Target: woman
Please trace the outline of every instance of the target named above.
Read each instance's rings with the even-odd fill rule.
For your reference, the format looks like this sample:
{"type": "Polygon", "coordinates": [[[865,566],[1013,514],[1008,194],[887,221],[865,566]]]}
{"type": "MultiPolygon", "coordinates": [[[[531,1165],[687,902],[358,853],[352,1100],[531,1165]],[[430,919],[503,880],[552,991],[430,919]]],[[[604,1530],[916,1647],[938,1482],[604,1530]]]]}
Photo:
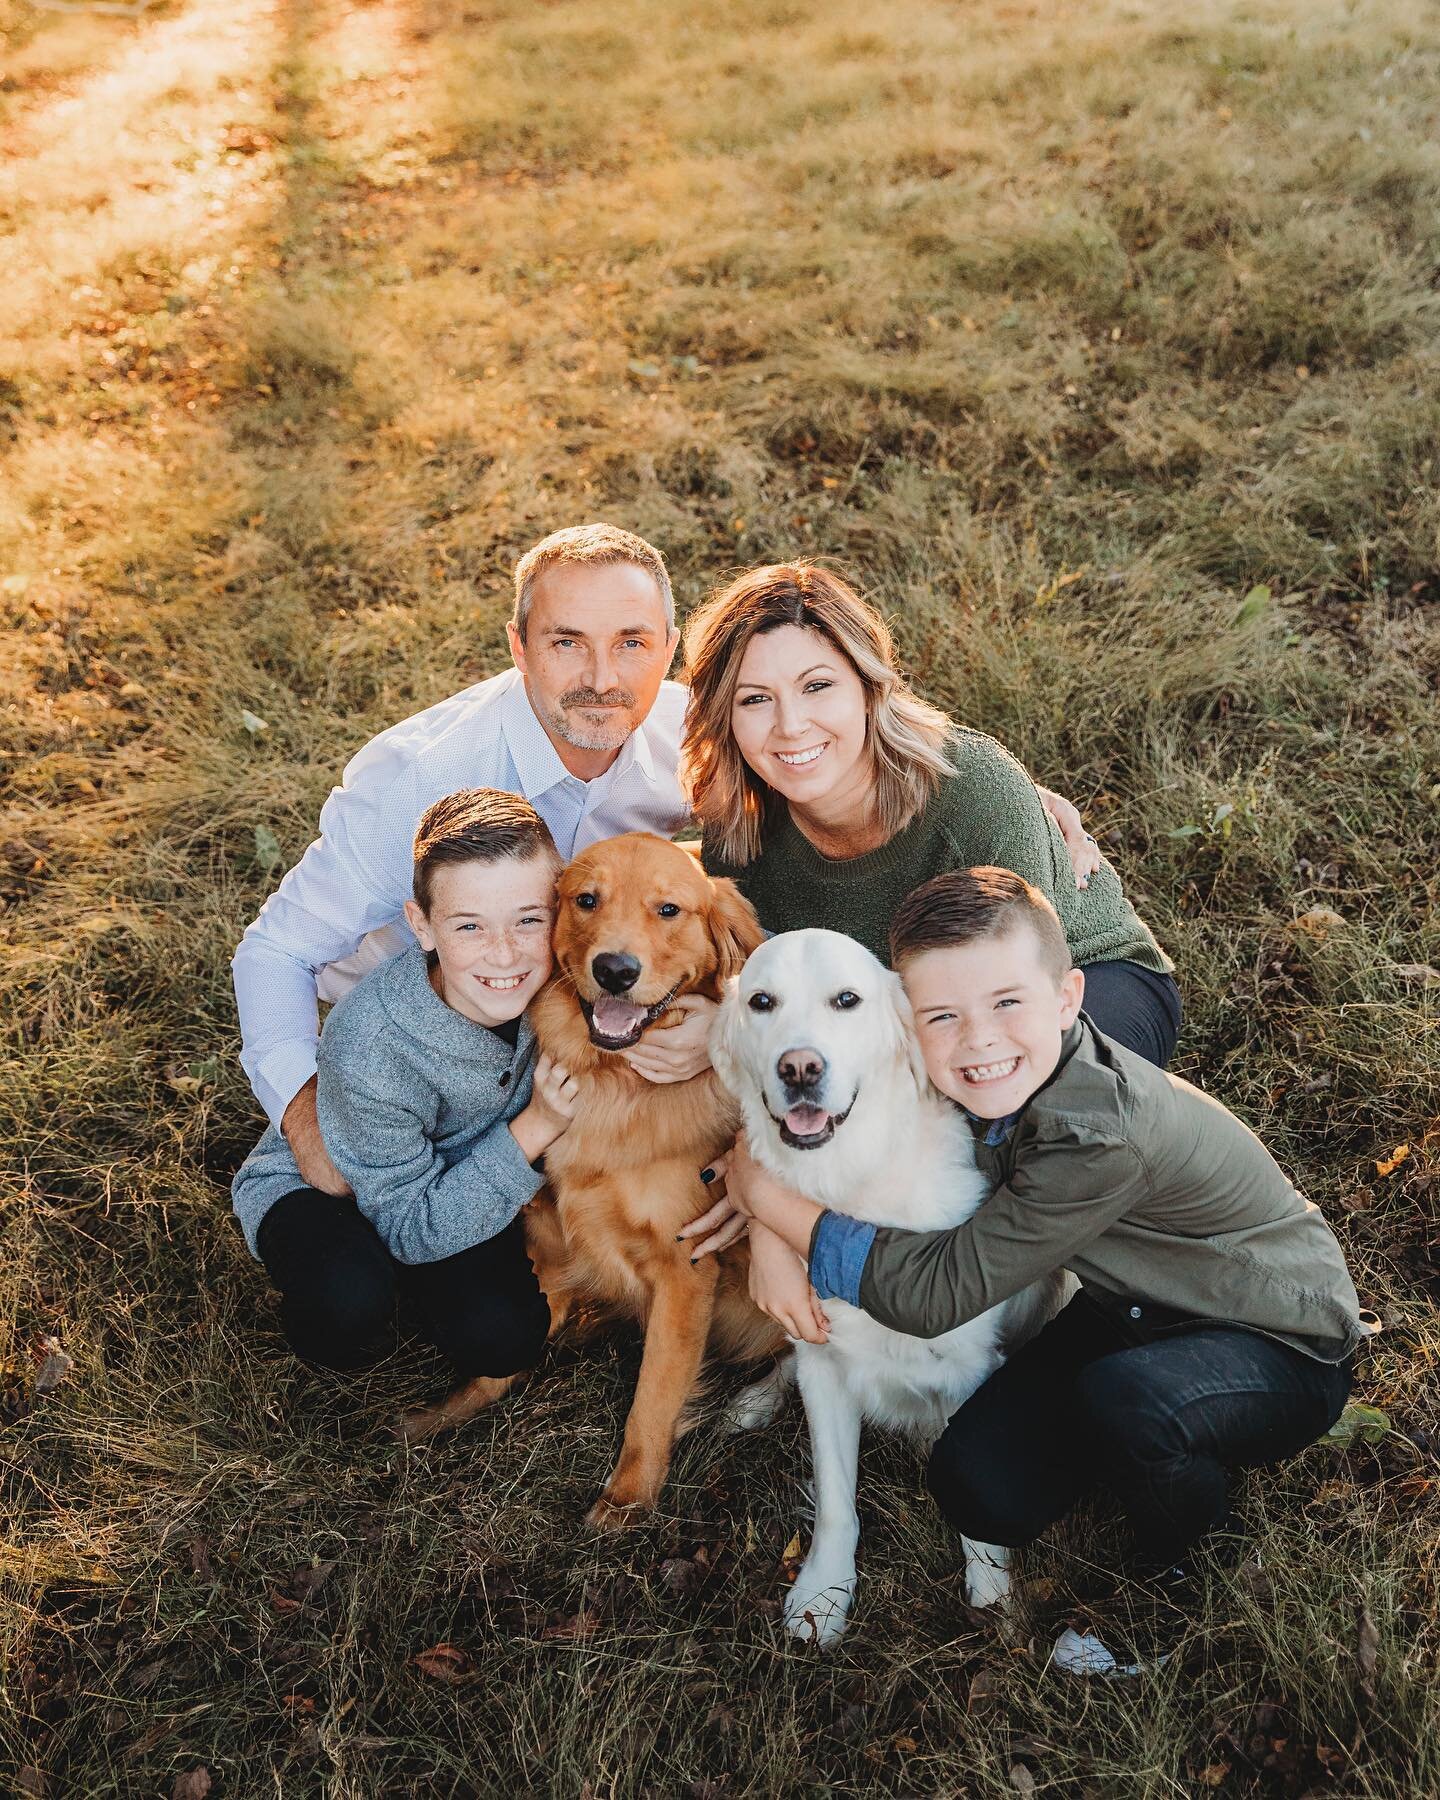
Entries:
{"type": "Polygon", "coordinates": [[[1171,963],[1124,896],[1113,868],[1102,857],[1083,886],[1075,881],[1063,840],[1025,769],[994,739],[954,723],[904,685],[885,621],[836,574],[809,564],[751,569],[695,611],[684,634],[690,692],[680,775],[702,829],[706,871],[735,879],[770,933],[820,926],[846,932],[885,960],[888,923],[901,900],[935,874],[978,865],[1007,867],[1037,886],[1059,912],[1075,962],[1086,975],[1086,1009],[1101,1031],[1163,1068],[1173,1052],[1182,1014],[1171,963]]]}

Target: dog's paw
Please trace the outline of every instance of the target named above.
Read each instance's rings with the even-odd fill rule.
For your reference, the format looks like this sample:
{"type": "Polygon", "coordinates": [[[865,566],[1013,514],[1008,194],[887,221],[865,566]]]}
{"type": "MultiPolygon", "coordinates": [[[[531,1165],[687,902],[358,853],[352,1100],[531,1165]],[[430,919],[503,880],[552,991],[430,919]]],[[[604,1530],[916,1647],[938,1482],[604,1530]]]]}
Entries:
{"type": "Polygon", "coordinates": [[[800,1641],[824,1649],[833,1647],[844,1634],[854,1597],[855,1579],[853,1572],[847,1576],[838,1572],[835,1580],[826,1580],[823,1572],[811,1572],[803,1566],[785,1600],[784,1615],[787,1630],[800,1641]]]}
{"type": "Polygon", "coordinates": [[[586,1524],[597,1532],[615,1533],[630,1529],[642,1524],[653,1509],[648,1503],[639,1500],[627,1501],[610,1495],[608,1491],[601,1495],[586,1515],[586,1524]]]}
{"type": "Polygon", "coordinates": [[[787,1389],[787,1383],[773,1372],[746,1387],[727,1404],[720,1418],[720,1429],[726,1436],[763,1428],[773,1422],[783,1407],[787,1389]]]}
{"type": "Polygon", "coordinates": [[[995,1607],[1005,1612],[1011,1597],[1011,1584],[1008,1552],[1001,1547],[965,1540],[965,1588],[968,1605],[978,1609],[995,1607]]]}

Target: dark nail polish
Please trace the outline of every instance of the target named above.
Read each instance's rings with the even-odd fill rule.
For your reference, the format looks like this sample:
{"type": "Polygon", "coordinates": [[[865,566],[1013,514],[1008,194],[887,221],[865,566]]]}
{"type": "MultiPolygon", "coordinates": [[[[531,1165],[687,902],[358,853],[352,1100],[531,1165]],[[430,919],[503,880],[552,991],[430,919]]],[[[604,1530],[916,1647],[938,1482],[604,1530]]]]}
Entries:
{"type": "Polygon", "coordinates": [[[678,1243],[684,1241],[683,1234],[676,1234],[675,1241],[678,1243]]]}
{"type": "Polygon", "coordinates": [[[698,1257],[691,1257],[690,1262],[692,1267],[698,1266],[698,1257]]]}
{"type": "Polygon", "coordinates": [[[715,1170],[707,1168],[700,1172],[700,1179],[703,1184],[707,1185],[714,1181],[715,1177],[715,1170]]]}

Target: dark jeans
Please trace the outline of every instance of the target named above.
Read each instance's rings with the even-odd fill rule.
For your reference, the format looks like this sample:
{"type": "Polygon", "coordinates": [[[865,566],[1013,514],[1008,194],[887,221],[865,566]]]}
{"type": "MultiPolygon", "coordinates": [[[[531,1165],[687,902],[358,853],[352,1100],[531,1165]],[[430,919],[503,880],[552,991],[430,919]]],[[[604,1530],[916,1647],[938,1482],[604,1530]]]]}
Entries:
{"type": "Polygon", "coordinates": [[[1174,978],[1125,960],[1087,964],[1083,969],[1086,984],[1083,1009],[1103,1034],[1138,1054],[1158,1067],[1165,1068],[1174,1052],[1182,1021],[1180,992],[1174,978]]]}
{"type": "Polygon", "coordinates": [[[303,1360],[341,1371],[365,1367],[394,1348],[397,1305],[418,1334],[449,1356],[461,1378],[511,1375],[530,1367],[538,1359],[549,1329],[550,1312],[526,1253],[522,1222],[518,1219],[495,1237],[457,1255],[427,1264],[405,1265],[394,1259],[353,1200],[306,1188],[283,1197],[265,1214],[256,1237],[260,1257],[282,1297],[282,1325],[291,1347],[303,1360]]]}
{"type": "Polygon", "coordinates": [[[1350,1365],[1324,1364],[1260,1334],[1216,1325],[1196,1325],[1142,1342],[1143,1318],[1131,1332],[1082,1293],[988,1380],[954,1416],[933,1449],[926,1480],[949,1524],[973,1540],[1014,1547],[1030,1542],[1098,1486],[1117,1496],[1127,1517],[1142,1564],[1169,1569],[1203,1534],[1230,1524],[1228,1468],[1267,1465],[1293,1454],[1320,1436],[1337,1418],[1351,1389],[1350,1365]]]}

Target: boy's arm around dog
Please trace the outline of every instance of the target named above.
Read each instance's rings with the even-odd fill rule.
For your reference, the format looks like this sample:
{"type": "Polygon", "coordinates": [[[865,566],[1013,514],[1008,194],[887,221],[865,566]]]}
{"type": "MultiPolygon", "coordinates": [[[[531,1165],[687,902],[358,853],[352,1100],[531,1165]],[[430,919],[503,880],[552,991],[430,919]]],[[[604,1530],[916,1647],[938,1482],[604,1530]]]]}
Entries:
{"type": "Polygon", "coordinates": [[[858,1282],[858,1303],[881,1322],[918,1336],[938,1336],[1060,1266],[1069,1268],[1100,1303],[1157,1310],[1170,1323],[1201,1319],[1259,1330],[1324,1361],[1342,1361],[1368,1334],[1341,1250],[1318,1208],[1301,1197],[1252,1132],[1220,1104],[1106,1039],[1083,1016],[1068,1032],[1058,1075],[1030,1101],[1002,1143],[975,1146],[980,1167],[999,1184],[988,1203],[956,1230],[926,1233],[878,1230],[858,1282]]]}

